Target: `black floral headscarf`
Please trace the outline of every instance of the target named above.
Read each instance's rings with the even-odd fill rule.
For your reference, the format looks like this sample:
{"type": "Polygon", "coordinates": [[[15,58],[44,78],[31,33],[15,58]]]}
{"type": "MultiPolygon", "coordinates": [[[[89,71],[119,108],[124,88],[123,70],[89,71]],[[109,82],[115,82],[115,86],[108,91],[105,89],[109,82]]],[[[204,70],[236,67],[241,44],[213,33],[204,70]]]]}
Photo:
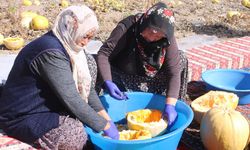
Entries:
{"type": "Polygon", "coordinates": [[[167,8],[167,7],[164,3],[160,2],[154,5],[145,12],[140,18],[136,27],[136,38],[137,44],[141,57],[145,71],[146,75],[151,76],[149,77],[154,77],[155,75],[161,67],[164,61],[165,55],[166,54],[165,49],[171,44],[169,40],[173,37],[174,31],[174,19],[173,12],[167,8]],[[157,41],[151,42],[146,41],[142,36],[141,33],[148,27],[164,33],[165,37],[157,41]]]}

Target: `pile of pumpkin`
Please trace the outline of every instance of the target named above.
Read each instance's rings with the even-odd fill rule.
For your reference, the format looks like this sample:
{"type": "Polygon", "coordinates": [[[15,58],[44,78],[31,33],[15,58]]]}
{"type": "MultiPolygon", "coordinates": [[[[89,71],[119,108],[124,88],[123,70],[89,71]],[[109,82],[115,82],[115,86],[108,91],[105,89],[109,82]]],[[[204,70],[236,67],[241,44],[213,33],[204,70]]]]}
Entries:
{"type": "Polygon", "coordinates": [[[250,133],[249,128],[249,124],[246,118],[239,112],[235,110],[238,104],[239,99],[236,94],[222,91],[211,91],[194,100],[191,104],[191,106],[194,112],[195,119],[200,125],[200,133],[201,139],[206,149],[211,150],[242,150],[248,146],[250,133]]]}
{"type": "MultiPolygon", "coordinates": [[[[21,18],[21,26],[24,28],[36,30],[44,30],[48,29],[49,25],[49,22],[47,18],[43,16],[39,15],[36,13],[29,11],[24,11],[26,12],[22,12],[20,16],[21,18]]],[[[24,39],[20,37],[10,37],[4,38],[4,37],[1,33],[0,36],[0,45],[4,44],[4,46],[10,50],[17,50],[24,46],[24,39]]]]}

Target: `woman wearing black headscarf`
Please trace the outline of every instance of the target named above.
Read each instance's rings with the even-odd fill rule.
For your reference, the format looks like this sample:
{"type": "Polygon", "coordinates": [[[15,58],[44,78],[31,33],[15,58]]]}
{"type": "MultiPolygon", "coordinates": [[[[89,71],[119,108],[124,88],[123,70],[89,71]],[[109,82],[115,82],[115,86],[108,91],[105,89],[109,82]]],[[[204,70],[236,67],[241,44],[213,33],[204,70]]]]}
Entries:
{"type": "Polygon", "coordinates": [[[172,125],[177,116],[175,105],[178,98],[184,98],[186,91],[187,66],[187,62],[183,53],[178,50],[177,44],[174,35],[174,19],[173,12],[167,8],[166,4],[159,2],[153,6],[146,12],[130,16],[120,21],[113,31],[108,39],[99,50],[97,60],[100,76],[102,80],[99,87],[103,85],[105,86],[111,96],[119,100],[122,100],[127,98],[125,94],[120,91],[139,91],[155,93],[166,95],[166,103],[163,115],[168,118],[169,125],[172,125]]]}

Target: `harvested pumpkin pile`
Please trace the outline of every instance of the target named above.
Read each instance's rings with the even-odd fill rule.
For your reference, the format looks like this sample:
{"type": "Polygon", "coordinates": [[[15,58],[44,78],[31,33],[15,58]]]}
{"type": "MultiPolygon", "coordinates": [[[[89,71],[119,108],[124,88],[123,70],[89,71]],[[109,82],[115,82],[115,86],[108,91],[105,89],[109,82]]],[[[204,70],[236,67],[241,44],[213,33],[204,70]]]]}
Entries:
{"type": "Polygon", "coordinates": [[[127,119],[127,125],[117,125],[119,131],[120,139],[121,140],[138,140],[149,139],[162,134],[166,131],[167,127],[167,121],[161,118],[162,114],[161,111],[154,109],[139,109],[141,110],[131,111],[133,112],[128,112],[126,119],[127,119]]]}

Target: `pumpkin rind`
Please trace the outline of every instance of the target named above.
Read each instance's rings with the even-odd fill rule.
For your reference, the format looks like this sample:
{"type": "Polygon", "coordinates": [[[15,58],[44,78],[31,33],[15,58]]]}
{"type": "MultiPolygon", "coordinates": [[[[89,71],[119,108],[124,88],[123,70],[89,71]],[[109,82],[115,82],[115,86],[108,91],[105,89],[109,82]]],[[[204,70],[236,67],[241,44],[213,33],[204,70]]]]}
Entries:
{"type": "Polygon", "coordinates": [[[247,120],[241,114],[241,113],[232,109],[222,108],[212,108],[206,113],[202,119],[200,129],[200,133],[202,141],[205,147],[209,150],[243,150],[248,143],[249,133],[249,124],[247,120]]]}

